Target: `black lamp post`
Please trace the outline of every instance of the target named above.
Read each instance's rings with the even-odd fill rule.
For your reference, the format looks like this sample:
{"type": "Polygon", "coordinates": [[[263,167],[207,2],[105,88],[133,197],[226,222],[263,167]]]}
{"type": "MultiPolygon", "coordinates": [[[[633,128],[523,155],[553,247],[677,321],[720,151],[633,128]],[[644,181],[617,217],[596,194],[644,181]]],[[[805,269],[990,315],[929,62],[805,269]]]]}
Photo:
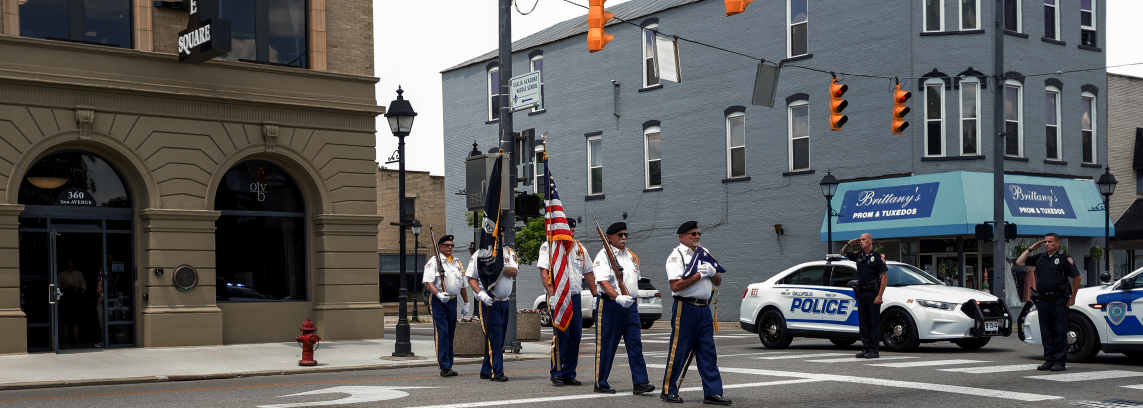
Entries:
{"type": "MultiPolygon", "coordinates": [[[[417,265],[420,265],[419,260],[419,236],[421,229],[421,223],[417,220],[413,220],[411,227],[415,239],[414,246],[414,261],[418,263],[414,265],[414,271],[416,271],[417,265]]],[[[422,291],[421,289],[422,285],[415,285],[418,289],[418,293],[413,295],[417,297],[413,300],[413,319],[419,322],[419,316],[418,305],[421,300],[421,295],[422,291]]],[[[415,272],[414,274],[414,280],[415,278],[415,272]]]]}
{"type": "Polygon", "coordinates": [[[1105,227],[1105,245],[1104,249],[1105,271],[1110,273],[1110,259],[1111,255],[1109,241],[1109,198],[1114,192],[1117,182],[1114,177],[1109,171],[1109,167],[1105,167],[1105,172],[1096,183],[1100,192],[1104,197],[1105,227]]]}
{"type": "MultiPolygon", "coordinates": [[[[409,102],[403,99],[403,91],[399,86],[397,99],[391,102],[385,114],[390,126],[392,134],[399,139],[398,151],[399,161],[399,190],[398,194],[400,217],[404,217],[406,213],[405,206],[405,146],[404,137],[409,135],[416,113],[409,102]]],[[[404,227],[412,225],[403,221],[389,224],[401,226],[399,239],[400,255],[400,280],[402,284],[399,293],[399,317],[396,329],[397,338],[395,344],[395,349],[392,355],[396,357],[410,357],[415,356],[411,350],[410,329],[407,318],[406,259],[406,241],[404,227]]]]}
{"type": "Polygon", "coordinates": [[[823,194],[826,199],[827,203],[827,254],[832,253],[832,219],[834,216],[834,212],[832,208],[832,198],[835,194],[837,187],[839,184],[838,180],[833,176],[830,171],[827,171],[827,175],[819,182],[823,194]]]}

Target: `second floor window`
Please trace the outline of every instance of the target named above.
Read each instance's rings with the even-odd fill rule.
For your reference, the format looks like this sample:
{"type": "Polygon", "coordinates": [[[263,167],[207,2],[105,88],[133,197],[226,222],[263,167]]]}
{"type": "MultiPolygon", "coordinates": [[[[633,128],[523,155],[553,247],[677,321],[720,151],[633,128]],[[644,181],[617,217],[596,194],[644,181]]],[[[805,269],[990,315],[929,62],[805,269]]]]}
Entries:
{"type": "Polygon", "coordinates": [[[810,139],[809,135],[808,102],[803,100],[791,103],[788,108],[789,128],[789,143],[790,171],[810,170],[810,139]]]}
{"type": "Polygon", "coordinates": [[[250,62],[264,62],[296,66],[302,69],[308,67],[308,17],[306,0],[228,0],[219,2],[219,18],[232,21],[232,51],[220,57],[221,59],[250,62]]]}
{"type": "Polygon", "coordinates": [[[25,37],[45,39],[93,43],[122,48],[133,48],[132,21],[132,0],[10,0],[18,2],[20,35],[25,37]]]}
{"type": "Polygon", "coordinates": [[[1046,158],[1050,160],[1062,160],[1061,147],[1059,119],[1060,115],[1060,90],[1054,87],[1048,87],[1046,91],[1045,113],[1046,121],[1046,158]]]}
{"type": "Polygon", "coordinates": [[[602,143],[601,136],[594,136],[587,139],[588,149],[588,195],[603,194],[602,143]]]}
{"type": "Polygon", "coordinates": [[[534,112],[544,110],[544,98],[544,87],[543,82],[544,78],[543,61],[543,56],[539,56],[531,59],[531,72],[540,72],[540,91],[541,95],[539,103],[536,107],[531,110],[534,112]]]}
{"type": "Polygon", "coordinates": [[[979,14],[979,0],[960,0],[960,30],[975,30],[980,29],[978,18],[979,14]]]}
{"type": "Polygon", "coordinates": [[[788,39],[788,57],[794,57],[808,54],[808,0],[788,0],[788,22],[789,26],[788,39]]]}
{"type": "Polygon", "coordinates": [[[1021,31],[1021,0],[1004,0],[1004,30],[1019,32],[1021,31]]]}
{"type": "Polygon", "coordinates": [[[1023,157],[1022,146],[1022,88],[1019,82],[1010,80],[1004,88],[1005,96],[1005,154],[1008,156],[1023,157]]]}
{"type": "Polygon", "coordinates": [[[944,156],[944,105],[943,101],[944,83],[941,79],[934,79],[925,85],[925,156],[944,156]]]}
{"type": "Polygon", "coordinates": [[[733,113],[727,117],[727,148],[728,178],[742,177],[746,175],[745,168],[745,116],[743,112],[733,113]]]}
{"type": "Polygon", "coordinates": [[[1044,0],[1044,37],[1053,40],[1059,40],[1058,33],[1059,22],[1058,7],[1057,2],[1061,0],[1044,0]]]}
{"type": "Polygon", "coordinates": [[[487,84],[489,103],[489,113],[488,117],[490,121],[494,121],[500,119],[500,75],[498,67],[490,70],[488,74],[488,86],[487,84]]]}
{"type": "Polygon", "coordinates": [[[655,31],[659,26],[656,24],[651,24],[644,28],[643,32],[643,74],[644,82],[643,87],[647,87],[659,85],[660,81],[656,67],[655,56],[655,31]]]}
{"type": "Polygon", "coordinates": [[[962,81],[961,86],[961,155],[979,155],[980,136],[979,127],[980,93],[979,82],[971,81],[962,81]]]}
{"type": "Polygon", "coordinates": [[[1096,25],[1095,0],[1080,0],[1081,44],[1095,47],[1098,43],[1096,33],[1096,25]]]}
{"type": "Polygon", "coordinates": [[[929,32],[943,31],[943,0],[924,0],[924,31],[929,32]]]}
{"type": "Polygon", "coordinates": [[[1095,98],[1094,94],[1084,92],[1082,96],[1082,112],[1081,121],[1082,143],[1082,159],[1084,163],[1096,163],[1095,157],[1096,151],[1096,140],[1095,136],[1096,122],[1095,114],[1096,114],[1095,98]]]}
{"type": "Polygon", "coordinates": [[[545,150],[545,145],[537,143],[535,149],[534,172],[535,182],[532,182],[534,193],[542,193],[546,194],[546,187],[544,179],[544,165],[543,158],[545,150]]]}
{"type": "Polygon", "coordinates": [[[657,188],[662,187],[661,144],[661,135],[659,126],[648,127],[644,132],[645,146],[645,172],[646,188],[657,188]]]}

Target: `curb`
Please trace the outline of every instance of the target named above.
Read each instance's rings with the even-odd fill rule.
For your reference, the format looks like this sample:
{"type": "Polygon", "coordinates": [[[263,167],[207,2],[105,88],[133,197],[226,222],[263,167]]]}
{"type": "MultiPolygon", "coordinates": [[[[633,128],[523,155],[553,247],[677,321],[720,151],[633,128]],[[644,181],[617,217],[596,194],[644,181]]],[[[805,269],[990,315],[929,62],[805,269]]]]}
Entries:
{"type": "MultiPolygon", "coordinates": [[[[118,385],[186,381],[214,380],[282,375],[304,374],[392,369],[425,367],[438,365],[435,360],[427,360],[408,363],[395,363],[371,365],[336,367],[319,367],[302,370],[270,370],[228,373],[134,377],[103,379],[88,379],[0,384],[0,391],[24,390],[46,388],[55,388],[118,385]]],[[[504,360],[528,360],[550,358],[547,354],[530,354],[504,354],[504,360]]],[[[481,363],[483,357],[456,358],[453,364],[481,363]]]]}

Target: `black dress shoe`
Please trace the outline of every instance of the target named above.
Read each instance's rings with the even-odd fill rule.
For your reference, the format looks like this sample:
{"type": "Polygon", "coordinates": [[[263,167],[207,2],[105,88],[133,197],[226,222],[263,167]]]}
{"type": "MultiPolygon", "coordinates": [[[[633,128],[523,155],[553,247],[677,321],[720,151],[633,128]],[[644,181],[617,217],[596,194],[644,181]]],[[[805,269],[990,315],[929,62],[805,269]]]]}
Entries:
{"type": "Polygon", "coordinates": [[[660,394],[660,398],[664,401],[670,403],[683,403],[684,401],[676,394],[660,394]]]}
{"type": "Polygon", "coordinates": [[[732,401],[723,397],[720,393],[715,395],[705,396],[703,402],[704,404],[723,405],[732,405],[732,401]]]}
{"type": "Polygon", "coordinates": [[[1055,364],[1056,363],[1050,362],[1046,362],[1036,368],[1037,370],[1042,371],[1046,371],[1051,369],[1055,364]]]}
{"type": "Polygon", "coordinates": [[[612,388],[608,387],[603,387],[595,386],[594,388],[594,392],[610,394],[613,394],[617,392],[612,388]]]}
{"type": "Polygon", "coordinates": [[[638,384],[634,385],[633,390],[633,395],[641,395],[645,393],[654,391],[656,388],[648,383],[638,384]]]}
{"type": "Polygon", "coordinates": [[[573,377],[571,378],[564,378],[563,380],[563,384],[566,385],[576,386],[580,386],[583,384],[580,382],[573,377]]]}
{"type": "Polygon", "coordinates": [[[457,375],[459,374],[450,368],[446,368],[441,370],[440,375],[442,377],[446,377],[459,376],[457,375]]]}
{"type": "Polygon", "coordinates": [[[879,358],[879,353],[877,352],[868,352],[870,353],[865,353],[865,358],[868,359],[874,359],[879,358]]]}
{"type": "Polygon", "coordinates": [[[1057,363],[1050,368],[1050,371],[1056,372],[1061,371],[1066,371],[1066,369],[1065,364],[1063,364],[1057,363]]]}
{"type": "Polygon", "coordinates": [[[856,358],[866,358],[866,352],[862,351],[864,352],[860,352],[855,355],[856,358]]]}
{"type": "Polygon", "coordinates": [[[479,378],[484,380],[488,380],[492,378],[492,375],[488,374],[484,374],[482,372],[479,376],[479,378]]]}
{"type": "Polygon", "coordinates": [[[564,380],[560,377],[556,377],[552,376],[554,377],[550,377],[551,384],[554,386],[563,386],[564,384],[564,380]]]}
{"type": "Polygon", "coordinates": [[[491,379],[491,381],[498,382],[506,382],[510,379],[504,375],[502,374],[496,376],[491,379]]]}

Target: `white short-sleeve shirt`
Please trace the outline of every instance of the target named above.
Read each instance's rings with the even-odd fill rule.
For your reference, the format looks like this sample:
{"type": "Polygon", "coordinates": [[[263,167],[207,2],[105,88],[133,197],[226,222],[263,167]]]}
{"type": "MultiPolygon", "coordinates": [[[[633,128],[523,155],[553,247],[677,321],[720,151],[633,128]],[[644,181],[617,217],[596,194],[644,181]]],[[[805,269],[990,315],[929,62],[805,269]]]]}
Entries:
{"type": "MultiPolygon", "coordinates": [[[[489,295],[495,298],[506,298],[510,296],[512,291],[514,279],[503,274],[498,279],[496,284],[489,295]]],[[[467,270],[466,276],[477,280],[478,284],[482,290],[486,290],[479,278],[477,266],[477,257],[473,256],[470,260],[467,270]]],[[[504,267],[507,268],[511,267],[518,268],[515,251],[508,247],[504,247],[504,267]]]]}
{"type": "MultiPolygon", "coordinates": [[[[592,273],[594,269],[592,263],[587,257],[588,249],[578,241],[574,241],[569,258],[568,270],[572,293],[578,293],[582,290],[581,283],[586,273],[592,273]]],[[[550,269],[550,258],[548,246],[548,242],[544,242],[540,247],[536,265],[536,267],[543,269],[550,269]]]]}
{"type": "MultiPolygon", "coordinates": [[[[677,280],[682,279],[686,267],[690,262],[694,254],[692,250],[684,245],[679,244],[671,253],[668,257],[666,264],[666,269],[668,280],[677,280]]],[[[699,299],[709,299],[711,296],[713,285],[709,277],[701,277],[699,281],[679,292],[673,293],[673,296],[689,297],[699,299]]]]}
{"type": "Polygon", "coordinates": [[[424,267],[422,283],[431,283],[437,287],[453,296],[457,296],[464,287],[464,267],[460,260],[454,257],[447,257],[442,254],[437,254],[441,265],[445,271],[445,279],[444,288],[441,289],[440,274],[437,268],[438,263],[436,259],[430,258],[424,267]]]}
{"type": "MultiPolygon", "coordinates": [[[[639,267],[631,250],[625,248],[622,252],[612,246],[617,263],[623,270],[624,283],[631,297],[638,297],[638,282],[641,277],[639,267]]],[[[594,260],[594,273],[597,282],[609,282],[617,294],[621,294],[617,278],[609,263],[605,248],[600,250],[594,260]]]]}

